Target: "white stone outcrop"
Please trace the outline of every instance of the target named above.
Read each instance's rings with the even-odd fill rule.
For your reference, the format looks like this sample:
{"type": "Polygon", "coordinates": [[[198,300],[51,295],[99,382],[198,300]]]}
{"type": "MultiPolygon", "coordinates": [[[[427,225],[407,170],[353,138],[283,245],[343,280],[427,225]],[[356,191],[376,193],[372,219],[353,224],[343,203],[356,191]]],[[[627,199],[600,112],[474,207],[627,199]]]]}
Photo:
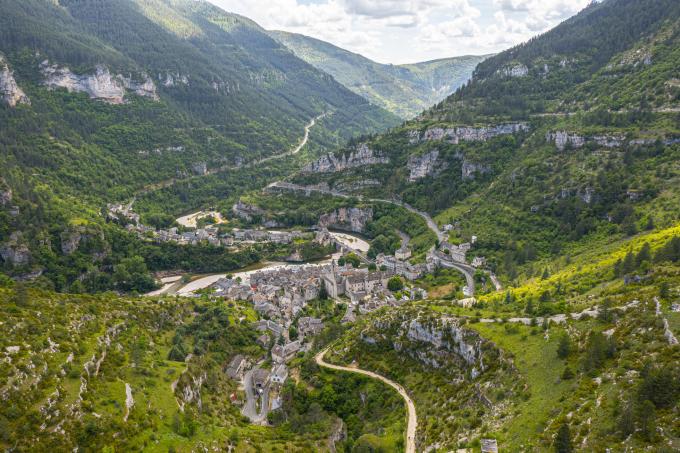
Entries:
{"type": "Polygon", "coordinates": [[[13,198],[13,194],[12,190],[4,179],[0,177],[0,205],[4,206],[10,204],[13,198]]]}
{"type": "Polygon", "coordinates": [[[463,158],[462,162],[461,171],[461,176],[463,180],[471,180],[475,179],[475,174],[481,174],[488,173],[490,170],[488,166],[481,164],[470,162],[463,158]]]}
{"type": "Polygon", "coordinates": [[[98,99],[113,104],[121,104],[125,102],[125,96],[128,90],[138,95],[156,100],[160,99],[156,92],[156,86],[148,75],[143,74],[141,81],[134,80],[131,76],[113,75],[106,66],[98,65],[93,74],[76,75],[67,67],[60,67],[56,64],[52,65],[46,60],[41,63],[40,68],[44,78],[44,85],[53,88],[64,88],[71,92],[85,92],[93,99],[98,99]]]}
{"type": "Polygon", "coordinates": [[[529,74],[529,70],[527,66],[520,63],[515,64],[509,65],[499,70],[498,69],[498,73],[503,76],[510,77],[524,77],[529,74]]]}
{"type": "Polygon", "coordinates": [[[414,182],[420,179],[433,174],[438,170],[442,168],[437,167],[438,161],[439,151],[436,149],[419,156],[410,156],[407,163],[407,167],[409,171],[409,182],[414,182]]]}
{"type": "Polygon", "coordinates": [[[134,406],[134,400],[132,392],[132,388],[129,383],[125,383],[126,400],[125,401],[126,411],[124,416],[123,421],[126,422],[129,416],[131,408],[134,406]]]}
{"type": "Polygon", "coordinates": [[[330,213],[324,214],[320,216],[318,224],[320,228],[333,228],[349,230],[353,232],[361,232],[365,231],[366,226],[373,218],[373,210],[369,208],[351,208],[340,208],[330,213]]]}
{"type": "Polygon", "coordinates": [[[18,85],[13,74],[3,56],[0,54],[0,100],[11,107],[16,107],[17,104],[26,104],[30,105],[30,100],[18,85]]]}
{"type": "Polygon", "coordinates": [[[31,255],[29,249],[24,240],[21,232],[13,232],[10,236],[9,241],[3,244],[0,244],[0,256],[4,262],[9,262],[13,267],[26,265],[29,263],[31,255]]]}
{"type": "Polygon", "coordinates": [[[342,171],[351,168],[370,165],[390,163],[388,157],[377,155],[367,144],[363,143],[356,147],[355,151],[339,156],[330,153],[309,164],[303,168],[303,172],[308,173],[329,173],[342,171]]]}
{"type": "Polygon", "coordinates": [[[459,126],[451,128],[433,127],[426,130],[421,134],[418,131],[412,130],[408,132],[409,142],[412,144],[425,141],[434,141],[445,140],[450,143],[457,144],[462,141],[485,141],[491,138],[501,135],[507,135],[529,130],[529,124],[522,122],[516,123],[506,123],[502,124],[478,127],[470,126],[459,126]]]}
{"type": "Polygon", "coordinates": [[[589,141],[603,147],[610,148],[617,148],[623,146],[626,140],[625,136],[618,134],[603,134],[591,136],[584,136],[573,132],[563,131],[555,131],[553,132],[548,132],[545,137],[547,142],[554,143],[556,147],[559,151],[563,151],[569,147],[573,149],[583,148],[589,141]]]}
{"type": "Polygon", "coordinates": [[[189,86],[189,78],[187,75],[183,75],[179,73],[171,73],[169,72],[164,74],[158,74],[158,80],[162,83],[164,87],[168,88],[177,86],[178,85],[189,86]]]}
{"type": "Polygon", "coordinates": [[[252,221],[254,217],[264,214],[264,210],[254,205],[245,203],[239,199],[232,207],[232,211],[235,216],[247,221],[252,221]]]}

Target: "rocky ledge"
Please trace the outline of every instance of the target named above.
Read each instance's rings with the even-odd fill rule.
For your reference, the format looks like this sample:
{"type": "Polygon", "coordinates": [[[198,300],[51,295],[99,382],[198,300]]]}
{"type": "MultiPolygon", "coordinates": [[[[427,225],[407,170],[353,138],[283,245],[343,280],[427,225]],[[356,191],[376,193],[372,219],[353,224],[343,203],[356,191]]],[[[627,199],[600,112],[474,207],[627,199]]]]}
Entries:
{"type": "Polygon", "coordinates": [[[445,140],[450,143],[457,144],[461,141],[484,141],[500,135],[507,135],[529,130],[529,124],[522,122],[516,123],[508,123],[478,127],[468,126],[459,126],[451,128],[434,127],[426,129],[423,133],[417,130],[408,131],[409,143],[414,144],[425,141],[434,141],[445,140]]]}
{"type": "Polygon", "coordinates": [[[567,149],[578,149],[584,147],[587,143],[592,143],[605,148],[618,148],[627,143],[634,146],[650,146],[659,143],[666,146],[680,142],[679,138],[662,138],[658,139],[652,138],[638,138],[629,140],[624,134],[602,134],[589,136],[567,131],[554,131],[546,133],[545,138],[546,142],[554,144],[559,151],[563,151],[567,149]]]}
{"type": "Polygon", "coordinates": [[[75,75],[68,67],[60,67],[56,65],[50,65],[46,59],[39,65],[44,78],[44,85],[50,88],[64,88],[71,92],[85,92],[93,99],[98,99],[111,104],[123,104],[128,90],[140,96],[158,100],[155,84],[148,75],[142,73],[141,80],[134,80],[131,75],[111,74],[108,68],[102,65],[97,65],[94,74],[75,75]]]}
{"type": "Polygon", "coordinates": [[[11,107],[16,107],[17,104],[30,104],[30,100],[23,91],[17,84],[13,74],[3,56],[0,54],[0,99],[5,103],[11,107]]]}
{"type": "Polygon", "coordinates": [[[364,143],[357,146],[355,151],[339,156],[330,153],[309,164],[303,168],[303,172],[308,173],[329,173],[342,171],[346,169],[368,165],[382,164],[389,163],[388,157],[378,155],[364,143]]]}

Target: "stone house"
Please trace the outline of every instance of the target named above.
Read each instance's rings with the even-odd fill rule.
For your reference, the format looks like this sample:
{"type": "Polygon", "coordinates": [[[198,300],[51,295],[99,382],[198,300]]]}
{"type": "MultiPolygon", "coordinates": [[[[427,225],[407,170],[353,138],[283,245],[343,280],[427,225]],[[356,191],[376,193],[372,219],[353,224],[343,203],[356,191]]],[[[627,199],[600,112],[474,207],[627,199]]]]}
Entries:
{"type": "Polygon", "coordinates": [[[297,353],[301,348],[300,341],[297,340],[286,344],[285,346],[278,345],[274,346],[271,352],[273,361],[277,363],[284,363],[292,359],[297,353]]]}
{"type": "Polygon", "coordinates": [[[281,385],[284,383],[288,376],[288,370],[285,364],[280,364],[276,365],[272,368],[271,377],[271,382],[281,385]]]}
{"type": "Polygon", "coordinates": [[[317,335],[324,328],[324,324],[321,319],[309,317],[303,317],[298,320],[298,332],[302,337],[306,337],[310,335],[317,335]]]}
{"type": "Polygon", "coordinates": [[[256,390],[260,392],[267,387],[270,381],[270,372],[264,369],[259,368],[254,371],[252,375],[252,379],[253,385],[256,390]]]}
{"type": "Polygon", "coordinates": [[[234,357],[229,364],[226,370],[227,375],[231,378],[235,380],[241,380],[247,366],[247,361],[245,357],[239,354],[234,357]]]}

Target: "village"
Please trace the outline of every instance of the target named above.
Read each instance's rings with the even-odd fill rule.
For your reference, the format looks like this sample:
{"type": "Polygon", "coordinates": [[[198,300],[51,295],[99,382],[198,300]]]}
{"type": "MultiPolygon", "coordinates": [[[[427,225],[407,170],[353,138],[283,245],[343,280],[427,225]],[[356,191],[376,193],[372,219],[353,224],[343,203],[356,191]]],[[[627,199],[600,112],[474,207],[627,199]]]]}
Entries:
{"type": "Polygon", "coordinates": [[[220,247],[235,247],[239,245],[244,245],[269,242],[277,244],[289,244],[298,239],[312,238],[313,234],[299,230],[287,231],[272,231],[257,229],[241,229],[235,228],[230,232],[221,232],[217,224],[213,224],[198,228],[192,228],[187,231],[182,231],[177,227],[162,229],[142,224],[139,215],[132,210],[131,204],[108,204],[107,209],[107,219],[125,223],[125,227],[128,232],[134,233],[142,239],[149,240],[159,243],[170,242],[182,245],[197,245],[203,243],[220,247]]]}
{"type": "MultiPolygon", "coordinates": [[[[427,291],[410,283],[442,267],[456,269],[465,275],[467,282],[462,291],[466,297],[472,297],[474,290],[473,272],[486,264],[484,258],[476,257],[470,266],[465,259],[477,238],[473,236],[470,243],[452,244],[446,241],[428,251],[423,262],[412,263],[408,236],[400,232],[402,244],[393,254],[380,253],[373,258],[368,258],[369,243],[348,233],[331,232],[321,218],[318,226],[306,231],[272,231],[261,229],[232,229],[227,233],[216,224],[198,225],[199,213],[184,217],[193,219],[192,227],[183,232],[180,228],[158,229],[142,224],[139,215],[133,211],[131,205],[107,205],[110,220],[126,222],[126,229],[146,240],[191,245],[206,243],[214,246],[235,247],[241,244],[267,243],[288,244],[298,239],[312,240],[320,246],[334,248],[337,252],[324,262],[289,265],[281,263],[270,263],[260,270],[227,274],[184,295],[197,297],[207,290],[211,296],[233,301],[250,302],[260,318],[253,326],[259,333],[257,343],[268,352],[256,362],[241,355],[233,356],[225,368],[226,374],[238,384],[239,391],[230,394],[231,403],[241,406],[241,411],[253,424],[267,424],[267,414],[281,405],[278,393],[289,376],[288,362],[312,348],[314,339],[325,327],[325,318],[309,316],[309,307],[324,300],[345,310],[340,323],[353,323],[357,317],[385,307],[395,307],[409,301],[427,299],[427,291]]],[[[240,202],[233,206],[235,216],[251,222],[259,212],[253,207],[240,202]]],[[[446,224],[444,232],[454,227],[446,224]]]]}

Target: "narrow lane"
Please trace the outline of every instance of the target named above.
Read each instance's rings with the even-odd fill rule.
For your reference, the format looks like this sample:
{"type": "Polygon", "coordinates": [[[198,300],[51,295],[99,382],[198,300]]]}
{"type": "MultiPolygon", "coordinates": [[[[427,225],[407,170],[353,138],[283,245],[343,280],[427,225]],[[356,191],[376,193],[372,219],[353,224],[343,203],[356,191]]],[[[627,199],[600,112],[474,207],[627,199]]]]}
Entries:
{"type": "Polygon", "coordinates": [[[406,436],[407,436],[406,453],[416,453],[415,441],[417,426],[417,418],[415,406],[412,400],[403,387],[399,384],[371,371],[364,370],[357,368],[352,368],[330,364],[322,360],[329,348],[320,351],[315,357],[315,361],[319,366],[335,370],[361,374],[381,381],[395,389],[402,397],[406,403],[408,411],[408,422],[406,436]]]}

